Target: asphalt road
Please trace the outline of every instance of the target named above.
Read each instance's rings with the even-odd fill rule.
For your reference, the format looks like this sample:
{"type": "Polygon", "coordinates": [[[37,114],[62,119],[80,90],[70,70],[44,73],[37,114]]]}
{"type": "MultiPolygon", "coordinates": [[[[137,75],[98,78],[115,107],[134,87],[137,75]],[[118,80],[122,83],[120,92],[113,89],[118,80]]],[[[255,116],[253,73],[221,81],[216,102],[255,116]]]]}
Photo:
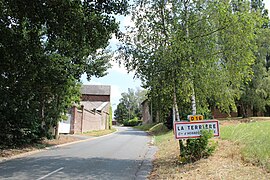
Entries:
{"type": "Polygon", "coordinates": [[[17,159],[15,159],[0,163],[0,179],[21,179],[28,179],[39,180],[44,179],[48,180],[53,179],[102,179],[119,180],[146,179],[152,167],[151,161],[155,152],[155,147],[149,145],[151,139],[145,132],[137,131],[131,128],[120,127],[118,132],[111,135],[94,139],[90,139],[86,141],[48,150],[17,159]]]}

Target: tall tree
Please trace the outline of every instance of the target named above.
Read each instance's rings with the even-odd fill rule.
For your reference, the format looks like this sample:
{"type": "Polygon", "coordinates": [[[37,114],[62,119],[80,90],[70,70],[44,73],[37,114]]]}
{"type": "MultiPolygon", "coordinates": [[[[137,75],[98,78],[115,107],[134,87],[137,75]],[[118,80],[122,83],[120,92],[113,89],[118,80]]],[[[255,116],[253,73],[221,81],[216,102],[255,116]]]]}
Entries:
{"type": "Polygon", "coordinates": [[[141,78],[146,88],[148,88],[152,97],[156,97],[155,106],[161,107],[165,105],[160,111],[165,111],[164,116],[167,115],[175,98],[181,112],[191,113],[191,101],[195,102],[195,96],[198,113],[204,113],[209,111],[209,105],[216,106],[227,112],[235,108],[235,101],[240,95],[239,90],[240,86],[244,80],[250,78],[251,70],[251,66],[255,60],[252,50],[254,47],[254,34],[257,15],[250,11],[248,0],[241,1],[237,6],[239,10],[235,9],[234,2],[226,1],[192,1],[188,0],[156,1],[136,0],[133,12],[133,17],[136,27],[132,29],[126,34],[125,43],[121,49],[126,56],[125,62],[130,68],[135,69],[137,73],[141,78]]]}
{"type": "Polygon", "coordinates": [[[93,76],[102,76],[106,74],[106,70],[109,66],[108,60],[108,56],[100,54],[99,49],[104,49],[107,45],[112,33],[119,34],[118,29],[118,24],[113,15],[118,14],[126,14],[127,4],[126,0],[99,1],[79,0],[68,0],[64,1],[58,0],[25,1],[26,0],[0,0],[0,52],[1,56],[0,67],[0,125],[3,129],[0,133],[0,146],[5,145],[23,144],[34,141],[48,135],[48,129],[55,126],[70,105],[79,98],[79,79],[82,74],[86,72],[89,79],[93,76]]]}
{"type": "Polygon", "coordinates": [[[258,28],[256,32],[255,31],[257,48],[253,50],[256,58],[254,65],[252,66],[253,74],[252,78],[249,82],[242,85],[241,92],[241,97],[238,103],[241,111],[240,114],[244,117],[248,116],[248,109],[251,109],[253,111],[253,115],[256,116],[258,112],[266,112],[266,107],[270,105],[270,83],[269,85],[270,80],[269,71],[267,61],[269,57],[270,49],[270,43],[269,45],[270,37],[270,33],[268,11],[264,7],[263,0],[251,0],[251,11],[255,12],[262,17],[262,25],[258,24],[258,28]]]}
{"type": "Polygon", "coordinates": [[[114,117],[119,123],[123,123],[124,120],[128,120],[136,118],[135,117],[139,119],[142,117],[141,110],[141,103],[145,100],[146,96],[146,91],[138,88],[136,90],[132,89],[129,88],[127,94],[126,92],[121,94],[121,96],[122,96],[118,105],[117,104],[117,108],[114,113],[114,117]]]}

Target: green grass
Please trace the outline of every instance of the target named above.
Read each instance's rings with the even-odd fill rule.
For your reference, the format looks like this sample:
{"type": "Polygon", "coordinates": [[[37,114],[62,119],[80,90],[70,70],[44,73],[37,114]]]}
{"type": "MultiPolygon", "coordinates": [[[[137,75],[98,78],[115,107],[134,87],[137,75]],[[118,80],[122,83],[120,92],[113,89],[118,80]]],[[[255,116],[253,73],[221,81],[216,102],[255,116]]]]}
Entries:
{"type": "Polygon", "coordinates": [[[100,130],[96,130],[83,133],[83,135],[92,136],[96,137],[106,135],[114,132],[117,130],[114,128],[111,129],[100,130]]]}
{"type": "Polygon", "coordinates": [[[223,139],[232,141],[241,145],[243,145],[241,152],[245,160],[247,161],[263,167],[270,171],[270,122],[255,122],[253,123],[246,123],[235,125],[221,127],[221,138],[223,139]]]}
{"type": "Polygon", "coordinates": [[[134,126],[134,128],[139,129],[137,130],[147,131],[155,125],[157,124],[154,123],[152,124],[146,124],[138,126],[134,126]]]}
{"type": "Polygon", "coordinates": [[[166,133],[160,134],[156,136],[155,137],[155,144],[159,147],[163,146],[163,143],[166,142],[166,143],[171,140],[174,140],[174,135],[172,130],[168,131],[166,133]]]}
{"type": "Polygon", "coordinates": [[[166,133],[170,130],[162,123],[159,123],[150,128],[148,132],[153,135],[158,136],[156,135],[161,135],[166,133]]]}
{"type": "Polygon", "coordinates": [[[162,123],[157,123],[159,124],[149,124],[138,126],[133,127],[140,130],[146,131],[150,134],[155,136],[163,134],[168,132],[169,131],[167,127],[162,123]]]}

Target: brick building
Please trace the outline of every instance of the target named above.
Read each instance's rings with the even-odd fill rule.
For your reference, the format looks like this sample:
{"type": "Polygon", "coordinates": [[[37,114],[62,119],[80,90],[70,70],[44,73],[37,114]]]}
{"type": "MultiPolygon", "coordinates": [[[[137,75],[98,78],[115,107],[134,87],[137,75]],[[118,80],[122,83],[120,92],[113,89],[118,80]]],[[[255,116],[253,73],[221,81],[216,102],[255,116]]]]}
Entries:
{"type": "Polygon", "coordinates": [[[83,85],[81,89],[81,101],[79,106],[73,106],[71,110],[70,129],[70,133],[72,134],[81,133],[94,130],[98,130],[107,129],[109,126],[109,117],[110,101],[111,87],[107,85],[83,85]]]}
{"type": "Polygon", "coordinates": [[[111,87],[108,85],[83,85],[81,89],[82,98],[81,96],[82,101],[91,102],[110,102],[110,95],[111,87]]]}

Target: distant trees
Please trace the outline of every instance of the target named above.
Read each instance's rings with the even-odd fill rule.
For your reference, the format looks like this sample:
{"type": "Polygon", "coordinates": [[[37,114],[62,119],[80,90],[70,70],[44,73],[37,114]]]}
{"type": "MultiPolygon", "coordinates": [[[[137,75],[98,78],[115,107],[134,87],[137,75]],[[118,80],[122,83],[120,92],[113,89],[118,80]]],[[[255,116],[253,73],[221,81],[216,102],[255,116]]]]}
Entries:
{"type": "Polygon", "coordinates": [[[133,13],[133,18],[136,27],[130,28],[122,40],[124,44],[120,49],[125,59],[126,64],[130,69],[134,69],[143,82],[145,88],[149,89],[149,95],[150,99],[153,103],[153,109],[158,112],[163,121],[173,107],[174,107],[177,120],[178,109],[182,115],[197,112],[201,114],[207,114],[211,106],[216,107],[225,112],[229,112],[236,109],[236,100],[240,100],[242,86],[249,83],[253,77],[254,70],[252,66],[255,62],[258,49],[257,39],[259,30],[264,23],[262,18],[261,11],[257,11],[251,10],[251,7],[257,7],[262,1],[252,1],[252,5],[249,0],[237,1],[205,1],[175,0],[168,1],[160,0],[151,1],[141,0],[136,0],[134,4],[133,13]]]}
{"type": "MultiPolygon", "coordinates": [[[[262,0],[258,0],[256,1],[251,1],[251,11],[258,13],[261,17],[262,24],[257,24],[260,25],[255,32],[256,36],[255,42],[257,46],[257,48],[253,50],[255,58],[256,58],[254,63],[252,66],[253,74],[252,78],[248,83],[244,83],[241,87],[241,97],[238,102],[238,106],[242,108],[240,113],[244,117],[248,117],[248,109],[251,109],[253,111],[253,115],[256,116],[258,112],[265,112],[270,105],[270,72],[269,68],[270,52],[270,23],[268,15],[268,10],[265,9],[262,0]]],[[[268,108],[268,116],[270,112],[268,108]]]]}
{"type": "Polygon", "coordinates": [[[0,0],[0,52],[1,56],[0,65],[0,125],[1,129],[0,136],[0,147],[11,146],[34,142],[44,137],[49,136],[49,129],[55,126],[67,109],[73,103],[79,99],[79,79],[83,73],[87,73],[89,79],[93,76],[102,76],[106,74],[106,69],[110,66],[108,56],[103,54],[100,49],[104,49],[107,45],[112,33],[118,34],[118,24],[112,14],[126,14],[127,4],[127,0],[115,1],[94,1],[68,0],[62,1],[58,0],[52,1],[24,1],[0,0]]]}
{"type": "Polygon", "coordinates": [[[116,110],[114,112],[114,117],[119,123],[123,123],[125,119],[126,120],[130,120],[136,118],[141,119],[142,116],[141,111],[141,104],[146,97],[146,90],[136,89],[137,90],[131,89],[129,87],[128,92],[124,93],[121,94],[122,97],[121,98],[116,110]]]}

